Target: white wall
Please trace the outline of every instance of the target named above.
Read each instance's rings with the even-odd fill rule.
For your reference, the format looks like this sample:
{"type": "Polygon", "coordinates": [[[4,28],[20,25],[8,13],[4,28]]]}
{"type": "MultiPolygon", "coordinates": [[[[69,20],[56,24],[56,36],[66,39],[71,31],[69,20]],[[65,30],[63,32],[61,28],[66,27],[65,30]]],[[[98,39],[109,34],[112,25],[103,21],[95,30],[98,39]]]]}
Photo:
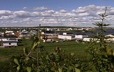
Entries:
{"type": "Polygon", "coordinates": [[[17,43],[11,43],[11,46],[17,46],[17,43]]]}
{"type": "Polygon", "coordinates": [[[3,43],[3,46],[9,46],[9,43],[3,43]]]}
{"type": "Polygon", "coordinates": [[[63,35],[67,35],[67,33],[63,33],[63,35]]]}
{"type": "Polygon", "coordinates": [[[0,41],[18,41],[18,39],[11,40],[10,38],[1,38],[0,41]]]}
{"type": "Polygon", "coordinates": [[[83,41],[90,42],[90,39],[92,38],[83,38],[83,41]]]}
{"type": "Polygon", "coordinates": [[[83,38],[83,41],[90,42],[90,41],[94,41],[98,42],[100,41],[96,38],[83,38]]]}
{"type": "Polygon", "coordinates": [[[83,39],[83,35],[75,35],[75,38],[78,39],[83,39]]]}
{"type": "Polygon", "coordinates": [[[5,47],[10,46],[17,46],[17,43],[3,43],[4,48],[5,47]]]}
{"type": "Polygon", "coordinates": [[[72,40],[72,36],[62,35],[58,35],[58,39],[68,40],[72,40]]]}
{"type": "Polygon", "coordinates": [[[109,38],[105,40],[111,42],[112,41],[113,43],[114,39],[114,38],[109,38]]]}

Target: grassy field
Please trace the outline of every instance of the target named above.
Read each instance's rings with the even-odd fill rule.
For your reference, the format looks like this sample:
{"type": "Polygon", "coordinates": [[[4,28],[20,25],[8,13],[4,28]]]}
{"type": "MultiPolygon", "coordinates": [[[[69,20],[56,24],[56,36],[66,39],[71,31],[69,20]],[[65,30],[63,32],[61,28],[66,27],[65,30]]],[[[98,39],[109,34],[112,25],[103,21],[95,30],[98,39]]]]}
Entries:
{"type": "MultiPolygon", "coordinates": [[[[43,45],[44,50],[45,50],[50,53],[54,52],[55,48],[57,47],[61,48],[61,50],[68,54],[70,53],[74,53],[77,58],[84,59],[88,59],[89,57],[87,52],[86,51],[86,50],[90,44],[88,43],[77,43],[74,41],[67,41],[65,42],[51,43],[41,43],[42,47],[43,45]]],[[[22,42],[24,46],[13,47],[9,48],[0,48],[0,70],[4,69],[8,69],[7,64],[9,64],[9,61],[12,56],[16,56],[22,54],[23,52],[23,48],[25,47],[29,49],[30,49],[32,45],[32,41],[30,40],[23,40],[22,42]]],[[[114,43],[110,44],[110,48],[114,49],[114,44],[112,44],[114,43]]]]}
{"type": "MultiPolygon", "coordinates": [[[[69,53],[75,53],[76,56],[86,58],[86,57],[88,54],[87,55],[86,50],[89,44],[87,43],[83,44],[85,43],[77,43],[74,41],[66,41],[68,42],[64,42],[52,43],[44,43],[40,44],[45,47],[43,48],[48,52],[50,53],[53,52],[56,47],[60,47],[64,52],[69,53]]],[[[23,53],[23,48],[25,47],[29,49],[30,49],[32,42],[33,41],[27,40],[23,40],[23,42],[24,46],[15,47],[7,48],[0,48],[0,68],[4,63],[8,62],[11,57],[14,56],[18,55],[23,53]]],[[[110,47],[114,49],[113,46],[114,48],[114,44],[110,44],[112,45],[110,47]]]]}
{"type": "MultiPolygon", "coordinates": [[[[72,52],[77,54],[78,55],[83,54],[85,50],[86,46],[86,44],[78,43],[77,43],[73,41],[69,41],[71,42],[66,42],[52,43],[44,43],[40,44],[45,47],[43,48],[48,52],[50,52],[55,51],[53,50],[57,47],[59,47],[67,53],[71,53],[72,52]]],[[[21,54],[23,52],[23,48],[25,47],[29,49],[30,49],[31,45],[32,44],[30,40],[26,40],[24,41],[23,42],[24,46],[17,47],[5,48],[0,48],[0,62],[7,60],[11,57],[17,55],[21,54]]]]}

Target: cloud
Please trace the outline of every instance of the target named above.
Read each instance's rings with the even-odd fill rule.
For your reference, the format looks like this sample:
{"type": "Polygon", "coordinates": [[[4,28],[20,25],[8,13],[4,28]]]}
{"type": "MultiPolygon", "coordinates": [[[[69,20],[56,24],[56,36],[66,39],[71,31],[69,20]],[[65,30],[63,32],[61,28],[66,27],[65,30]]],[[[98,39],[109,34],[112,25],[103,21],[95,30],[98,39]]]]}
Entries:
{"type": "Polygon", "coordinates": [[[41,16],[41,13],[39,12],[35,12],[37,11],[33,12],[32,11],[31,16],[38,17],[36,16],[41,16]]]}
{"type": "Polygon", "coordinates": [[[111,9],[109,13],[109,15],[114,15],[114,9],[111,9]]]}
{"type": "Polygon", "coordinates": [[[28,7],[23,7],[24,10],[28,9],[26,8],[28,7]]]}
{"type": "Polygon", "coordinates": [[[37,7],[33,8],[33,10],[44,11],[42,10],[47,10],[49,8],[43,7],[37,7]]]}
{"type": "Polygon", "coordinates": [[[12,14],[12,11],[6,10],[0,10],[0,16],[7,16],[12,14]]]}
{"type": "Polygon", "coordinates": [[[7,16],[1,16],[0,19],[9,19],[11,17],[7,16]]]}
{"type": "Polygon", "coordinates": [[[67,11],[63,9],[58,12],[64,13],[68,12],[67,11]]]}
{"type": "MultiPolygon", "coordinates": [[[[38,26],[39,24],[49,26],[58,26],[56,25],[61,26],[93,26],[92,22],[93,23],[99,21],[100,19],[98,14],[103,13],[104,13],[105,6],[87,5],[89,6],[79,7],[77,9],[73,9],[70,11],[66,11],[68,10],[63,9],[56,11],[58,10],[49,9],[45,7],[36,7],[32,9],[27,9],[29,8],[25,7],[21,10],[17,11],[5,10],[0,10],[0,22],[1,26],[38,26]]],[[[110,23],[113,23],[114,21],[114,16],[113,18],[114,12],[114,7],[109,6],[107,12],[108,15],[107,20],[109,20],[110,23]]]]}
{"type": "Polygon", "coordinates": [[[80,13],[77,15],[82,16],[88,16],[90,14],[86,12],[84,13],[80,13]]]}
{"type": "Polygon", "coordinates": [[[30,17],[31,16],[30,12],[26,11],[15,11],[13,14],[14,16],[22,18],[30,17]]]}

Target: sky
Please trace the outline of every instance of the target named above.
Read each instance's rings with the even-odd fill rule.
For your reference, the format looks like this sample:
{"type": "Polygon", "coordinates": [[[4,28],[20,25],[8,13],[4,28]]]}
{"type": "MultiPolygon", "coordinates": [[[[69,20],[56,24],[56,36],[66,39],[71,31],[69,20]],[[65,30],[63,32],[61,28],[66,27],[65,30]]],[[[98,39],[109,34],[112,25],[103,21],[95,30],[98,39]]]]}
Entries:
{"type": "Polygon", "coordinates": [[[43,26],[68,26],[85,27],[92,27],[94,26],[93,23],[100,21],[100,18],[98,14],[100,14],[104,12],[105,7],[109,8],[108,9],[107,12],[108,16],[106,20],[105,21],[106,23],[110,23],[111,25],[110,24],[111,28],[113,26],[114,28],[114,0],[0,0],[0,27],[19,27],[27,26],[29,27],[34,26],[38,26],[40,23],[43,26]]]}

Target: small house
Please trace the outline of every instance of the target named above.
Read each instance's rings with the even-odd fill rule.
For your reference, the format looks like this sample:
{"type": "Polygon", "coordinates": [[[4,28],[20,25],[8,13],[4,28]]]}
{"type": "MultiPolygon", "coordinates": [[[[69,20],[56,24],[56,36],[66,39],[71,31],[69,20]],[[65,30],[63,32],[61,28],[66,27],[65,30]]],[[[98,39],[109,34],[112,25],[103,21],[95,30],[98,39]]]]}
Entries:
{"type": "Polygon", "coordinates": [[[3,41],[2,44],[3,47],[12,47],[15,46],[13,47],[18,46],[17,41],[3,41]]]}
{"type": "Polygon", "coordinates": [[[75,39],[75,35],[66,33],[65,33],[58,35],[58,39],[67,40],[74,40],[75,39]]]}
{"type": "Polygon", "coordinates": [[[1,38],[0,41],[0,45],[3,47],[12,47],[15,46],[13,47],[18,46],[18,39],[14,38],[1,38]]]}
{"type": "Polygon", "coordinates": [[[42,31],[41,34],[41,38],[43,41],[44,42],[55,42],[57,39],[57,34],[53,31],[42,31]]]}
{"type": "Polygon", "coordinates": [[[97,38],[83,38],[83,41],[86,42],[93,42],[94,41],[98,43],[99,41],[99,39],[97,38]]]}

